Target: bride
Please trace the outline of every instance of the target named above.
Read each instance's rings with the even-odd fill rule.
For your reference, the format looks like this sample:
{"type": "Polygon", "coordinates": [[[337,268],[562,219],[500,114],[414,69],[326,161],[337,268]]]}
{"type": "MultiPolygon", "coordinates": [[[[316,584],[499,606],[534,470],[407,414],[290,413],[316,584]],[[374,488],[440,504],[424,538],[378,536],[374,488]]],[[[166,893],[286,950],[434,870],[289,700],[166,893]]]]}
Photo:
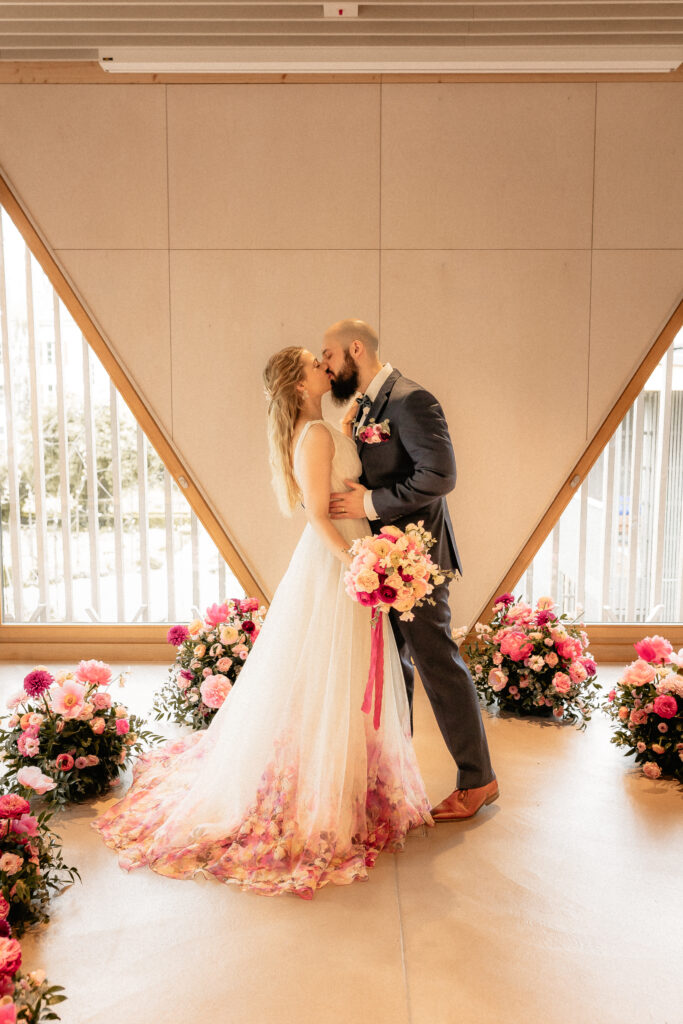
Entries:
{"type": "Polygon", "coordinates": [[[288,515],[302,501],[308,522],[275,595],[258,639],[237,680],[208,729],[148,751],[135,762],[130,790],[91,824],[119,854],[119,864],[128,870],[146,865],[159,873],[185,879],[199,872],[267,894],[291,892],[307,900],[326,883],[346,884],[366,877],[380,850],[400,851],[409,828],[433,821],[411,741],[408,705],[400,661],[391,628],[384,617],[385,679],[379,730],[361,708],[370,662],[370,619],[368,610],[349,598],[343,583],[351,541],[371,533],[366,519],[331,521],[328,515],[329,493],[345,490],[344,479],[358,479],[361,469],[354,441],[322,420],[321,399],[330,388],[329,378],[311,352],[290,346],[272,356],[264,371],[268,408],[269,444],[274,486],[282,509],[288,515]]]}

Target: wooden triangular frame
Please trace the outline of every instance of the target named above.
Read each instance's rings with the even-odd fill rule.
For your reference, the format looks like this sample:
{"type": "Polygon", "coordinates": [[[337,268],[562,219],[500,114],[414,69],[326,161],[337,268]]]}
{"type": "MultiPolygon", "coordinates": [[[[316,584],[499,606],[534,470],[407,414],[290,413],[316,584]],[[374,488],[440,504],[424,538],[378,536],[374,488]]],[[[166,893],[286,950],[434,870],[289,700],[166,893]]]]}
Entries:
{"type": "MultiPolygon", "coordinates": [[[[58,296],[66,307],[165,466],[176,482],[183,478],[182,492],[219,551],[248,595],[258,598],[263,604],[269,603],[266,594],[239,553],[218,517],[194,480],[191,471],[182,462],[168,437],[114,353],[104,334],[98,328],[8,181],[0,171],[0,205],[4,208],[48,278],[58,296]]],[[[39,657],[41,651],[65,644],[78,648],[78,656],[85,656],[95,643],[102,658],[110,646],[114,651],[123,642],[138,645],[137,655],[142,661],[160,654],[159,643],[163,643],[166,626],[154,624],[123,624],[119,625],[61,624],[16,625],[2,623],[0,602],[0,659],[22,658],[29,651],[39,657]]],[[[163,651],[168,658],[168,647],[163,651]]]]}
{"type": "MultiPolygon", "coordinates": [[[[683,325],[683,300],[681,300],[657,338],[600,426],[514,561],[491,594],[475,621],[487,622],[491,617],[495,597],[515,587],[568,506],[578,487],[584,480],[642,390],[683,325]]],[[[588,627],[592,642],[604,647],[603,656],[621,657],[634,640],[643,635],[646,629],[644,623],[634,624],[604,624],[588,627]]],[[[657,623],[656,631],[666,631],[667,636],[677,645],[683,645],[683,623],[664,624],[657,623]]]]}

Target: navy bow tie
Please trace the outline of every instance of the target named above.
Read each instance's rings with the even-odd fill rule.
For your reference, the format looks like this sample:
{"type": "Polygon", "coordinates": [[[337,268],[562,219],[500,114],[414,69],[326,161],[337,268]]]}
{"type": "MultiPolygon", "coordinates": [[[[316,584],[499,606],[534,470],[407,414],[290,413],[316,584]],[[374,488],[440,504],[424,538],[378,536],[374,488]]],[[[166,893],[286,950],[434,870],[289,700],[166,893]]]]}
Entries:
{"type": "Polygon", "coordinates": [[[372,404],[372,400],[367,394],[360,396],[356,397],[355,401],[356,401],[359,407],[358,414],[360,415],[365,410],[369,409],[372,404]]]}

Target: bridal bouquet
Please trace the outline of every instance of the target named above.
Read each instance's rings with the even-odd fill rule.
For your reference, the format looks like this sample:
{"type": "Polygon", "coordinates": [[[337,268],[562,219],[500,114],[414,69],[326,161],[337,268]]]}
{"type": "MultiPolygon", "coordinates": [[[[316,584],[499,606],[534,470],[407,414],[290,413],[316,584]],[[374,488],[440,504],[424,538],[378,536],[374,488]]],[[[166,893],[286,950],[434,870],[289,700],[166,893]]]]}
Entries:
{"type": "Polygon", "coordinates": [[[154,702],[155,720],[165,718],[180,724],[186,724],[197,730],[207,728],[235,682],[260,631],[265,615],[265,610],[254,597],[243,600],[231,599],[207,608],[204,619],[194,620],[189,626],[177,625],[170,628],[167,635],[168,642],[178,648],[175,661],[169,671],[169,678],[156,695],[154,702]]]}
{"type": "MultiPolygon", "coordinates": [[[[64,866],[60,839],[49,827],[51,812],[46,809],[35,816],[28,799],[16,792],[0,794],[0,906],[3,921],[8,921],[17,935],[21,935],[29,925],[49,920],[48,907],[51,895],[72,883],[81,876],[76,868],[64,866]]],[[[34,795],[33,787],[28,786],[29,781],[38,786],[38,780],[31,773],[41,774],[38,768],[22,768],[19,773],[25,772],[25,790],[34,795]]],[[[56,786],[45,777],[39,788],[56,786]]]]}
{"type": "MultiPolygon", "coordinates": [[[[60,672],[56,678],[43,666],[38,666],[24,678],[24,689],[7,702],[13,714],[0,727],[0,758],[4,761],[6,782],[20,782],[27,777],[25,769],[33,769],[48,782],[38,783],[46,800],[62,806],[69,802],[84,800],[102,793],[119,782],[119,774],[131,759],[134,752],[140,753],[144,742],[160,742],[165,739],[145,729],[143,719],[130,714],[126,706],[115,702],[110,691],[113,680],[111,667],[100,661],[81,661],[76,671],[60,672]]],[[[118,677],[119,685],[124,686],[125,677],[123,673],[118,677]]]]}
{"type": "MultiPolygon", "coordinates": [[[[551,715],[574,724],[581,720],[579,728],[584,729],[596,705],[599,685],[596,681],[597,667],[588,650],[588,638],[581,624],[572,623],[567,615],[557,615],[552,598],[542,597],[534,608],[506,593],[497,598],[493,608],[494,616],[489,624],[477,623],[475,627],[476,640],[462,649],[469,663],[477,690],[488,704],[498,702],[500,708],[523,714],[551,715]]],[[[454,631],[454,638],[459,641],[469,632],[465,628],[454,631]]]]}
{"type": "Polygon", "coordinates": [[[384,526],[379,534],[354,540],[351,546],[352,562],[344,577],[347,595],[371,610],[372,647],[370,671],[362,709],[367,714],[371,708],[374,689],[374,727],[378,730],[380,720],[384,670],[382,613],[388,613],[393,607],[404,621],[414,619],[413,608],[426,602],[435,603],[430,597],[435,585],[441,584],[450,573],[434,563],[427,551],[436,542],[421,521],[417,524],[409,524],[404,531],[394,526],[384,526]]]}
{"type": "Polygon", "coordinates": [[[605,709],[616,725],[616,731],[612,738],[614,744],[627,747],[626,755],[634,755],[644,774],[652,780],[664,775],[670,775],[683,783],[683,649],[676,654],[669,641],[659,635],[645,638],[634,646],[639,657],[626,668],[616,687],[609,692],[605,709]]]}

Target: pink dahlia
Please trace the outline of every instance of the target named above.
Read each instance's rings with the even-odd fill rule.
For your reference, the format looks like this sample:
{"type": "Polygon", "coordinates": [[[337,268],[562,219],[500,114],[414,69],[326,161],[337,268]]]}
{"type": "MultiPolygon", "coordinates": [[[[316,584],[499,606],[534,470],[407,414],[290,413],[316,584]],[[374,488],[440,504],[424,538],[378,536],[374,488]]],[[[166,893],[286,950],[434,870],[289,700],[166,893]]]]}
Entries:
{"type": "Polygon", "coordinates": [[[650,663],[663,663],[667,662],[673,652],[673,648],[670,642],[664,638],[658,635],[646,638],[633,645],[640,658],[650,663]]]}
{"type": "Polygon", "coordinates": [[[24,680],[24,689],[26,693],[33,697],[38,697],[50,687],[54,682],[54,678],[48,671],[41,668],[38,668],[27,674],[24,680]]]}
{"type": "Polygon", "coordinates": [[[203,681],[200,687],[200,691],[203,702],[209,707],[213,708],[217,708],[221,707],[232,687],[231,682],[224,676],[219,674],[209,676],[203,681]]]}
{"type": "Polygon", "coordinates": [[[0,938],[0,974],[5,975],[14,975],[18,970],[21,965],[22,959],[21,948],[18,941],[10,938],[0,938]]]}
{"type": "Polygon", "coordinates": [[[6,794],[0,797],[0,818],[5,819],[17,818],[30,811],[30,803],[24,798],[16,794],[6,794]]]}
{"type": "Polygon", "coordinates": [[[661,694],[655,698],[654,705],[654,710],[656,714],[663,718],[669,719],[675,717],[678,711],[677,701],[674,697],[668,694],[661,694]]]}
{"type": "Polygon", "coordinates": [[[108,685],[112,677],[112,671],[109,665],[101,661],[95,660],[82,660],[79,664],[76,674],[76,679],[84,683],[88,683],[100,686],[104,686],[108,685]]]}
{"type": "Polygon", "coordinates": [[[190,635],[186,626],[182,625],[175,625],[170,627],[167,633],[167,642],[172,645],[177,647],[181,646],[190,635]]]}

